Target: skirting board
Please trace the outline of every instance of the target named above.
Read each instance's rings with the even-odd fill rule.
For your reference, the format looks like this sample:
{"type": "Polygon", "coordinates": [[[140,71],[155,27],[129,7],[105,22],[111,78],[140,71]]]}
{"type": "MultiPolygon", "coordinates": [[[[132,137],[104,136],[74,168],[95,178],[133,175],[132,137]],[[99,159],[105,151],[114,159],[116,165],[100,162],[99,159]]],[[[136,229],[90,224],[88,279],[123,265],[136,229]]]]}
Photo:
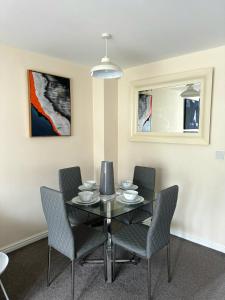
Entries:
{"type": "Polygon", "coordinates": [[[185,233],[177,230],[173,230],[172,228],[171,233],[173,235],[179,237],[192,242],[212,249],[220,252],[225,253],[225,245],[224,245],[210,241],[202,239],[198,237],[191,235],[185,233]]]}
{"type": "Polygon", "coordinates": [[[23,239],[19,241],[8,245],[0,249],[0,251],[5,252],[3,253],[8,253],[16,250],[23,247],[33,243],[47,237],[48,233],[48,231],[44,231],[44,232],[39,233],[31,236],[25,239],[23,239]]]}
{"type": "MultiPolygon", "coordinates": [[[[201,239],[198,237],[181,232],[177,230],[171,230],[171,234],[173,235],[184,239],[201,245],[212,249],[220,252],[225,253],[225,246],[220,244],[205,240],[201,239]]],[[[30,244],[47,237],[48,233],[49,232],[45,231],[31,236],[27,238],[11,244],[7,246],[0,249],[0,251],[7,253],[11,252],[30,244]]]]}

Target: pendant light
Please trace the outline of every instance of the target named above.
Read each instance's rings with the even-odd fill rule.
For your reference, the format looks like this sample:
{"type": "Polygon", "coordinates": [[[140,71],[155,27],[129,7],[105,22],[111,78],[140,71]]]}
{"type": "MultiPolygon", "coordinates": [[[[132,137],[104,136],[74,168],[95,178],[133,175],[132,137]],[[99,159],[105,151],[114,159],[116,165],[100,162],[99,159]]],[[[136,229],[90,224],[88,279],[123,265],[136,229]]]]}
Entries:
{"type": "Polygon", "coordinates": [[[107,46],[108,39],[110,39],[112,38],[111,34],[107,33],[103,33],[102,36],[102,37],[105,41],[105,56],[101,59],[101,63],[99,65],[95,66],[91,69],[91,76],[96,78],[105,79],[111,79],[120,78],[123,74],[123,73],[120,67],[110,61],[110,59],[108,56],[108,51],[107,46]]]}
{"type": "Polygon", "coordinates": [[[182,92],[180,96],[184,98],[187,97],[199,97],[200,95],[200,91],[199,91],[194,88],[194,84],[187,84],[186,87],[186,89],[182,92]]]}

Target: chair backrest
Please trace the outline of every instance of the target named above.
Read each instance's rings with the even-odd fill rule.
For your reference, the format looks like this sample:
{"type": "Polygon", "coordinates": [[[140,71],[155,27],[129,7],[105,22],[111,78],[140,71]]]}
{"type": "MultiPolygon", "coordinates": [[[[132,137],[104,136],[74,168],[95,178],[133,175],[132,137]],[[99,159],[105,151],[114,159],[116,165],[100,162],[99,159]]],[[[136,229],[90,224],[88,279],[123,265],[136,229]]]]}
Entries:
{"type": "Polygon", "coordinates": [[[9,259],[7,255],[8,254],[6,254],[2,252],[0,252],[0,275],[3,273],[7,266],[9,261],[9,259]]]}
{"type": "MultiPolygon", "coordinates": [[[[133,183],[138,186],[138,191],[139,195],[149,200],[153,200],[155,187],[155,174],[156,172],[154,168],[148,167],[139,166],[135,166],[134,171],[133,179],[133,183]]],[[[153,201],[152,201],[147,205],[142,208],[142,209],[147,211],[151,213],[152,215],[153,209],[153,201]]]]}
{"type": "Polygon", "coordinates": [[[141,188],[145,188],[154,191],[155,187],[155,170],[154,168],[139,166],[135,166],[134,171],[133,179],[133,183],[137,185],[141,188]]]}
{"type": "Polygon", "coordinates": [[[82,180],[81,176],[80,167],[76,166],[78,167],[73,167],[61,169],[59,171],[59,188],[63,195],[64,201],[68,201],[75,197],[78,194],[79,190],[78,188],[81,184],[82,186],[82,180]]]}
{"type": "Polygon", "coordinates": [[[176,206],[178,194],[178,185],[173,186],[168,188],[161,191],[158,195],[156,202],[156,208],[155,208],[150,228],[149,229],[147,239],[147,257],[151,256],[156,252],[165,246],[168,245],[170,236],[170,228],[171,222],[176,206]]]}
{"type": "Polygon", "coordinates": [[[45,187],[40,187],[42,205],[44,213],[48,227],[48,244],[72,260],[74,259],[75,255],[75,245],[74,238],[70,224],[68,220],[62,193],[58,191],[45,187]]]}

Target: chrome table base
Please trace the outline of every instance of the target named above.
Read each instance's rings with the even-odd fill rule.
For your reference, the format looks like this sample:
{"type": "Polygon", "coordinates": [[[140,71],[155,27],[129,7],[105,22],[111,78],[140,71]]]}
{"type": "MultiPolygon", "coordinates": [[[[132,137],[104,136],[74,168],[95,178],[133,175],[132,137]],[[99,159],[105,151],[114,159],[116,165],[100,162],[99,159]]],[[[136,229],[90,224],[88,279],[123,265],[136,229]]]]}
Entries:
{"type": "MultiPolygon", "coordinates": [[[[113,255],[112,239],[111,224],[112,222],[111,217],[104,219],[104,232],[105,232],[107,236],[107,240],[104,251],[105,251],[104,256],[105,258],[106,256],[106,268],[105,272],[106,282],[108,283],[112,283],[113,281],[113,255]]],[[[85,264],[102,264],[104,263],[104,259],[92,259],[82,258],[79,263],[82,265],[85,264]]],[[[115,259],[115,263],[129,263],[134,264],[136,265],[139,261],[140,259],[134,256],[132,258],[128,259],[115,259]]]]}

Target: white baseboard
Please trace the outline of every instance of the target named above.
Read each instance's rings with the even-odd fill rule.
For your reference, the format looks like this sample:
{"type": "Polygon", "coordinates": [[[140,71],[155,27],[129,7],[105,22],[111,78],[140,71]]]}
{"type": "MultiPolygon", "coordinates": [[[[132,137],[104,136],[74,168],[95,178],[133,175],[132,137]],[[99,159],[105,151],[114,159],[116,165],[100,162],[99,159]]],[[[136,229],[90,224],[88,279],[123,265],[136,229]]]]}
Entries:
{"type": "MultiPolygon", "coordinates": [[[[171,234],[173,235],[184,239],[201,245],[215,250],[220,252],[225,253],[225,245],[219,244],[211,241],[205,240],[195,236],[176,230],[171,229],[171,234]]],[[[31,236],[25,239],[23,239],[19,241],[8,245],[0,249],[0,251],[7,253],[11,252],[42,239],[47,237],[48,233],[49,232],[45,231],[31,236]]]]}
{"type": "Polygon", "coordinates": [[[219,244],[211,241],[205,240],[195,236],[187,234],[183,232],[176,230],[172,230],[171,228],[171,234],[184,239],[201,245],[212,249],[220,252],[225,253],[225,245],[219,244]]]}
{"type": "Polygon", "coordinates": [[[5,252],[3,253],[8,253],[16,250],[30,244],[40,240],[47,237],[48,233],[47,231],[46,231],[36,234],[29,237],[16,242],[8,245],[0,249],[0,251],[5,252]]]}

